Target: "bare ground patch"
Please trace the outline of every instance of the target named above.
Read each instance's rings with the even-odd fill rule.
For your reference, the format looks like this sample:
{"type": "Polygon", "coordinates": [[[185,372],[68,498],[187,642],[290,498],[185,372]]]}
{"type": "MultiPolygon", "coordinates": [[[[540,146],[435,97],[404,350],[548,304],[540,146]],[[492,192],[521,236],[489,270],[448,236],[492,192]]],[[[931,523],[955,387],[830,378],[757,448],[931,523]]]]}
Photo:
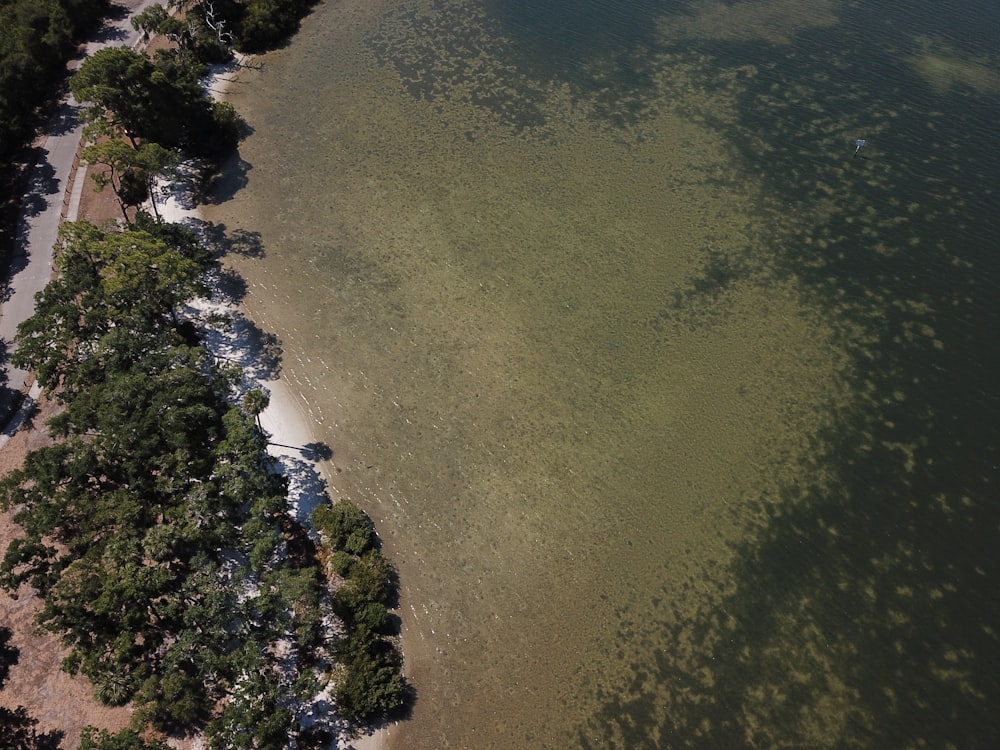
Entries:
{"type": "MultiPolygon", "coordinates": [[[[0,590],[0,625],[13,632],[9,644],[18,650],[17,662],[11,666],[7,682],[0,694],[0,705],[13,709],[23,705],[38,722],[37,732],[59,731],[65,735],[62,746],[65,750],[78,748],[80,732],[87,724],[114,731],[128,726],[132,712],[127,707],[111,708],[102,705],[93,695],[93,689],[88,680],[80,675],[73,677],[61,670],[61,663],[67,652],[55,634],[37,632],[35,617],[42,607],[42,601],[26,586],[19,591],[16,599],[0,590]]],[[[0,474],[5,475],[22,463],[28,451],[47,445],[49,438],[43,423],[54,413],[54,404],[43,399],[38,410],[31,420],[22,427],[0,451],[0,474]]],[[[0,513],[0,557],[4,554],[11,540],[20,535],[20,528],[11,520],[12,512],[0,513]]]]}

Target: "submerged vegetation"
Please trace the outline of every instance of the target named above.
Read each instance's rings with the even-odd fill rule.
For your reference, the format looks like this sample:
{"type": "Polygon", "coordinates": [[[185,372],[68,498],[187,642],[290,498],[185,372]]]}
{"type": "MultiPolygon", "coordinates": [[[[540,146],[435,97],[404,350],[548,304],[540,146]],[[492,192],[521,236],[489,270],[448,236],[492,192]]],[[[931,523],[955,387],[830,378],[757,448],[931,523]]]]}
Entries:
{"type": "MultiPolygon", "coordinates": [[[[217,255],[190,230],[134,208],[153,198],[153,179],[168,173],[183,157],[217,161],[237,143],[240,122],[231,106],[211,101],[199,82],[207,62],[229,54],[229,48],[260,49],[287,37],[310,2],[178,2],[184,22],[155,5],[136,18],[136,27],[170,36],[178,44],[151,59],[127,48],[108,48],[86,59],[70,83],[88,121],[86,158],[105,168],[97,187],[112,186],[122,210],[122,224],[98,226],[83,220],[62,225],[55,251],[56,277],[38,297],[35,314],[19,327],[13,363],[36,373],[37,381],[60,408],[48,424],[53,443],[28,454],[22,467],[0,480],[0,507],[12,511],[24,534],[11,542],[0,564],[0,585],[13,595],[28,584],[44,601],[38,626],[59,635],[68,650],[63,669],[88,676],[103,704],[135,707],[133,727],[114,735],[90,728],[81,737],[81,748],[143,750],[164,747],[161,739],[203,731],[211,748],[284,748],[295,742],[302,748],[332,735],[321,716],[303,731],[300,717],[329,684],[336,696],[340,717],[353,722],[369,721],[400,707],[405,690],[399,653],[390,639],[389,607],[395,595],[395,572],[379,551],[371,521],[346,501],[317,511],[329,576],[318,563],[315,545],[288,512],[287,487],[257,416],[268,405],[265,391],[244,389],[238,367],[217,361],[201,343],[206,323],[195,317],[187,303],[210,293],[204,278],[218,267],[217,255]]],[[[22,716],[23,737],[37,737],[28,714],[22,716]]]]}

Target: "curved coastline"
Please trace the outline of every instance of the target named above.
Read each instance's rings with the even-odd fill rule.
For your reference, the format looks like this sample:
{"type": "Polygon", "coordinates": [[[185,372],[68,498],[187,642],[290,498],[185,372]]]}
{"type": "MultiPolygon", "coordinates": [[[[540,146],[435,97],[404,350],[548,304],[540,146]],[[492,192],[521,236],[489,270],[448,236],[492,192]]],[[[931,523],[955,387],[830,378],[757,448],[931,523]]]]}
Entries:
{"type": "MultiPolygon", "coordinates": [[[[269,395],[269,403],[259,416],[261,426],[269,436],[268,452],[276,459],[289,482],[288,497],[293,517],[305,527],[311,529],[311,513],[320,503],[330,500],[330,490],[336,491],[328,465],[327,447],[320,441],[309,412],[309,400],[284,374],[253,373],[252,364],[258,357],[247,342],[253,334],[246,321],[256,322],[246,301],[234,305],[202,301],[197,303],[233,318],[233,327],[228,336],[215,332],[208,345],[213,354],[251,368],[244,380],[244,389],[261,388],[269,395]]],[[[182,185],[163,185],[169,196],[158,209],[165,222],[183,224],[196,229],[204,226],[204,205],[193,201],[182,185]]],[[[238,57],[236,65],[217,67],[204,82],[214,98],[225,100],[237,78],[233,71],[242,69],[243,58],[238,57]]],[[[382,724],[344,746],[353,750],[385,750],[392,728],[382,724]]],[[[219,179],[224,183],[233,175],[226,170],[230,160],[221,168],[219,179]]],[[[225,293],[218,284],[213,291],[225,298],[225,293]]]]}
{"type": "Polygon", "coordinates": [[[789,287],[771,289],[768,306],[758,304],[756,288],[738,290],[708,337],[694,326],[668,343],[641,316],[670,315],[662,300],[697,276],[708,246],[725,256],[748,241],[749,200],[738,182],[715,190],[706,175],[728,174],[719,136],[668,111],[654,124],[660,135],[635,148],[615,142],[557,91],[551,93],[551,140],[520,138],[473,106],[413,98],[363,40],[385,6],[341,24],[340,10],[324,5],[289,48],[274,54],[259,88],[247,88],[254,134],[245,145],[247,188],[230,205],[210,206],[207,215],[240,230],[265,229],[263,261],[236,259],[250,282],[259,321],[288,334],[289,367],[317,409],[316,431],[337,445],[337,487],[375,517],[402,578],[403,647],[419,699],[412,719],[389,746],[571,746],[595,692],[641,656],[618,642],[617,617],[656,622],[699,604],[691,593],[724,565],[729,541],[743,532],[728,501],[763,482],[770,450],[798,456],[797,438],[762,402],[801,393],[804,430],[816,424],[816,375],[828,377],[820,327],[789,287]],[[780,384],[760,371],[766,358],[780,364],[780,384]],[[808,358],[793,356],[787,340],[806,342],[808,358]],[[300,164],[311,164],[313,179],[300,191],[300,164]],[[331,59],[323,73],[314,60],[331,59]]]}
{"type": "MultiPolygon", "coordinates": [[[[235,181],[224,200],[200,208],[175,195],[167,216],[204,229],[212,216],[234,216],[231,232],[256,231],[266,258],[232,256],[232,268],[253,268],[231,331],[211,333],[214,353],[250,364],[262,328],[286,338],[286,363],[247,370],[243,388],[262,386],[272,397],[261,422],[293,487],[288,496],[300,521],[327,489],[357,502],[373,516],[404,583],[400,613],[407,671],[420,695],[411,722],[346,743],[351,747],[660,747],[667,737],[694,748],[772,744],[867,746],[994,737],[997,682],[981,667],[998,653],[987,575],[996,513],[989,501],[999,422],[988,398],[996,366],[988,330],[998,311],[983,282],[996,276],[987,199],[997,160],[915,132],[940,116],[889,95],[867,96],[869,56],[829,12],[818,16],[835,56],[799,29],[774,34],[771,2],[755,24],[747,2],[660,29],[664,55],[647,61],[657,75],[618,111],[615,65],[597,102],[507,65],[509,46],[480,2],[405,3],[327,3],[303,36],[275,54],[263,76],[245,78],[259,137],[223,179],[235,181]],[[740,27],[740,57],[760,34],[776,51],[738,69],[673,54],[693,39],[727,29],[740,27]],[[830,59],[847,61],[860,74],[852,86],[830,81],[824,68],[830,59]],[[930,182],[953,179],[939,152],[969,176],[945,197],[930,182]],[[911,657],[933,641],[942,670],[911,657]],[[849,157],[861,121],[872,153],[849,157]],[[760,158],[737,159],[731,135],[760,158]],[[875,104],[898,120],[869,121],[875,104]],[[788,49],[801,54],[795,70],[783,69],[788,49]],[[964,670],[961,693],[953,689],[956,663],[964,670]],[[339,37],[349,15],[365,19],[339,37]],[[782,114],[767,90],[787,96],[782,114]]],[[[987,68],[928,42],[914,66],[934,88],[982,78],[987,68]]],[[[966,92],[970,132],[991,132],[966,92]]],[[[882,55],[894,83],[915,84],[882,55]]],[[[238,100],[231,78],[212,87],[238,100]]],[[[81,169],[70,197],[90,188],[81,169]]]]}

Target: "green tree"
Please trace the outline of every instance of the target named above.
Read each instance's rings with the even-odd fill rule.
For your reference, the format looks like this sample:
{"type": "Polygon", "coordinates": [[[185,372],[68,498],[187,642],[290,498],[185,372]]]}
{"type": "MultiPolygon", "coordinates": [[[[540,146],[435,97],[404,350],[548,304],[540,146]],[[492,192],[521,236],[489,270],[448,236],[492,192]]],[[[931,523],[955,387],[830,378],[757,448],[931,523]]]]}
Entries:
{"type": "Polygon", "coordinates": [[[270,395],[264,390],[260,388],[254,388],[246,393],[242,401],[242,405],[245,411],[255,419],[258,429],[263,433],[264,431],[262,426],[260,417],[261,413],[267,409],[270,403],[270,395]]]}
{"type": "MultiPolygon", "coordinates": [[[[23,166],[21,148],[31,139],[41,106],[48,100],[56,98],[60,80],[65,74],[65,64],[76,52],[76,44],[95,24],[107,7],[107,0],[3,0],[0,4],[0,208],[18,200],[21,186],[14,173],[23,166]]],[[[5,221],[0,227],[0,245],[10,228],[5,221]]]]}
{"type": "Polygon", "coordinates": [[[70,86],[77,101],[91,105],[84,112],[84,119],[99,126],[98,131],[114,135],[125,135],[135,147],[137,138],[146,137],[155,126],[156,98],[166,91],[166,82],[162,77],[154,79],[155,68],[147,57],[126,47],[111,47],[102,49],[87,57],[71,79],[70,86]]]}
{"type": "MultiPolygon", "coordinates": [[[[180,49],[193,52],[199,60],[209,62],[221,62],[231,56],[230,46],[232,42],[232,36],[225,33],[224,24],[221,30],[212,29],[205,19],[199,8],[188,7],[183,19],[169,13],[163,5],[151,5],[132,18],[131,23],[136,30],[141,30],[148,36],[155,34],[164,36],[177,44],[180,49]]],[[[171,7],[192,6],[192,3],[170,2],[171,7]]]]}
{"type": "Polygon", "coordinates": [[[117,354],[101,344],[107,334],[120,344],[123,331],[141,343],[177,325],[176,310],[184,300],[206,292],[201,277],[204,267],[155,235],[142,230],[108,231],[84,222],[72,222],[61,226],[55,261],[59,276],[39,295],[35,314],[19,327],[18,346],[12,359],[21,366],[35,369],[41,384],[51,391],[60,385],[71,390],[79,385],[74,378],[83,370],[96,375],[88,364],[91,357],[103,362],[117,354]]]}
{"type": "Polygon", "coordinates": [[[178,252],[186,258],[196,263],[203,270],[213,269],[218,265],[214,253],[207,245],[203,243],[195,232],[182,224],[158,221],[144,211],[138,211],[135,216],[129,228],[135,230],[143,231],[154,236],[178,252]]]}
{"type": "Polygon", "coordinates": [[[377,547],[371,520],[357,507],[344,499],[331,506],[320,506],[314,511],[313,522],[323,541],[333,570],[347,579],[338,586],[333,596],[334,610],[344,624],[347,633],[336,643],[338,666],[333,680],[334,692],[339,713],[352,721],[365,722],[397,710],[405,699],[406,685],[401,669],[401,659],[395,646],[383,636],[389,622],[387,606],[394,596],[395,574],[391,565],[377,547]]]}
{"type": "Polygon", "coordinates": [[[189,731],[191,727],[202,726],[211,715],[211,703],[208,697],[204,679],[193,664],[187,663],[178,668],[165,670],[163,674],[147,680],[141,697],[146,707],[141,711],[141,718],[158,730],[167,733],[180,733],[189,731]]]}
{"type": "Polygon", "coordinates": [[[343,550],[358,556],[374,545],[376,537],[370,519],[355,505],[347,500],[342,500],[331,506],[319,505],[313,513],[313,522],[316,529],[324,536],[331,548],[343,550]]]}
{"type": "Polygon", "coordinates": [[[288,709],[281,706],[282,691],[274,671],[259,654],[246,649],[240,652],[242,667],[220,715],[208,725],[207,734],[211,748],[220,750],[234,748],[249,750],[284,750],[294,730],[294,717],[288,709]]]}
{"type": "Polygon", "coordinates": [[[113,138],[89,145],[82,152],[82,158],[93,164],[103,166],[106,170],[91,174],[99,192],[110,185],[117,198],[126,223],[131,223],[126,209],[131,206],[138,206],[149,198],[155,217],[159,218],[155,197],[154,184],[156,178],[169,174],[179,161],[178,155],[157,144],[149,142],[133,147],[119,139],[113,138]]]}
{"type": "Polygon", "coordinates": [[[87,104],[82,117],[88,122],[88,136],[96,140],[100,135],[126,137],[136,148],[141,141],[157,143],[168,149],[183,147],[200,156],[215,156],[234,145],[238,134],[233,108],[211,102],[199,81],[205,67],[191,52],[179,51],[174,54],[158,55],[154,61],[125,47],[103,49],[86,58],[70,81],[71,90],[79,102],[87,104]]]}
{"type": "Polygon", "coordinates": [[[130,23],[134,29],[143,31],[147,38],[152,35],[161,35],[182,46],[190,46],[193,36],[190,22],[187,23],[176,16],[170,14],[165,6],[158,4],[152,4],[131,18],[130,23]]]}
{"type": "Polygon", "coordinates": [[[398,665],[398,654],[393,647],[383,641],[349,636],[337,651],[343,664],[334,677],[334,694],[338,711],[350,720],[364,722],[389,714],[402,706],[406,687],[398,665]]]}

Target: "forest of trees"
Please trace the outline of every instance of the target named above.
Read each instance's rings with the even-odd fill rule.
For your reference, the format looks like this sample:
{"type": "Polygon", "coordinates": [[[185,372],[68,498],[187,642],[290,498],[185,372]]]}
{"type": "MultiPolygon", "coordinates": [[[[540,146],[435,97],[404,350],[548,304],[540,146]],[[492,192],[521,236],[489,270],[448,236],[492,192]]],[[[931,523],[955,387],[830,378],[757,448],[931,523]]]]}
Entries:
{"type": "Polygon", "coordinates": [[[221,367],[191,337],[177,315],[183,302],[203,290],[199,279],[215,260],[188,230],[143,216],[129,228],[99,228],[85,222],[64,224],[56,256],[58,276],[40,295],[35,315],[20,328],[15,362],[36,372],[40,383],[63,408],[49,425],[55,444],[29,453],[22,468],[0,482],[0,506],[13,509],[25,536],[12,542],[0,567],[0,584],[13,593],[26,582],[44,599],[38,624],[60,635],[69,650],[63,668],[87,675],[104,704],[137,706],[137,722],[167,734],[206,729],[214,747],[282,748],[294,729],[289,700],[305,700],[314,691],[322,650],[319,609],[320,581],[315,564],[286,555],[286,484],[266,452],[266,438],[251,416],[229,402],[237,374],[221,367]],[[296,657],[279,666],[280,643],[296,657]],[[251,734],[244,743],[231,741],[244,728],[251,734]]]}
{"type": "Polygon", "coordinates": [[[181,313],[185,300],[206,292],[201,278],[217,261],[190,230],[141,214],[129,226],[100,228],[86,222],[64,223],[56,253],[57,278],[39,295],[36,314],[20,327],[14,363],[31,369],[61,409],[48,425],[55,443],[29,453],[22,468],[0,481],[0,507],[12,510],[25,535],[11,543],[0,567],[0,585],[12,593],[28,583],[45,601],[38,624],[60,635],[69,652],[63,668],[87,675],[104,704],[136,706],[136,730],[150,727],[165,736],[204,730],[213,748],[284,748],[299,732],[294,707],[307,701],[331,676],[341,716],[361,723],[399,708],[406,692],[387,608],[395,596],[394,572],[380,552],[370,520],[346,501],[317,510],[316,521],[330,575],[325,578],[313,546],[287,515],[286,483],[267,452],[267,438],[250,411],[254,399],[236,399],[240,372],[213,360],[181,313]],[[324,623],[324,605],[341,619],[346,632],[336,637],[324,623]]]}
{"type": "MultiPolygon", "coordinates": [[[[387,607],[395,600],[395,576],[364,513],[344,501],[317,513],[322,555],[287,512],[287,484],[267,450],[267,437],[257,418],[267,399],[262,391],[241,392],[242,373],[212,356],[201,343],[206,321],[190,318],[189,300],[209,294],[205,276],[218,268],[218,255],[186,227],[161,221],[150,186],[183,158],[217,160],[236,144],[240,121],[230,106],[213,102],[199,84],[207,61],[221,54],[219,44],[262,45],[293,31],[308,2],[218,0],[183,4],[189,22],[179,27],[168,14],[152,8],[135,20],[139,29],[176,36],[178,44],[150,58],[126,48],[108,48],[86,59],[68,84],[85,109],[87,160],[104,167],[102,182],[113,189],[122,207],[122,222],[99,227],[83,220],[63,224],[54,253],[56,277],[37,298],[35,314],[19,327],[13,363],[31,371],[59,409],[48,425],[53,444],[29,453],[22,467],[0,480],[0,507],[13,511],[24,536],[12,541],[0,565],[0,585],[13,595],[26,583],[44,601],[38,625],[60,636],[68,651],[62,668],[88,677],[102,703],[135,707],[133,728],[116,734],[88,729],[80,739],[85,750],[160,750],[162,738],[204,731],[211,748],[319,747],[330,736],[322,724],[300,732],[298,711],[329,682],[343,718],[362,723],[399,709],[406,692],[387,607]],[[150,200],[154,214],[127,211],[150,200]],[[337,635],[334,613],[347,633],[337,635]]],[[[11,747],[56,748],[59,738],[35,733],[32,717],[10,714],[19,728],[11,747]]]]}
{"type": "Polygon", "coordinates": [[[185,12],[185,23],[171,19],[168,14],[154,7],[141,14],[140,26],[150,32],[166,34],[186,48],[200,47],[205,50],[204,59],[218,55],[219,43],[245,53],[254,53],[276,48],[287,41],[298,29],[300,20],[318,0],[169,0],[166,8],[185,12]]]}

